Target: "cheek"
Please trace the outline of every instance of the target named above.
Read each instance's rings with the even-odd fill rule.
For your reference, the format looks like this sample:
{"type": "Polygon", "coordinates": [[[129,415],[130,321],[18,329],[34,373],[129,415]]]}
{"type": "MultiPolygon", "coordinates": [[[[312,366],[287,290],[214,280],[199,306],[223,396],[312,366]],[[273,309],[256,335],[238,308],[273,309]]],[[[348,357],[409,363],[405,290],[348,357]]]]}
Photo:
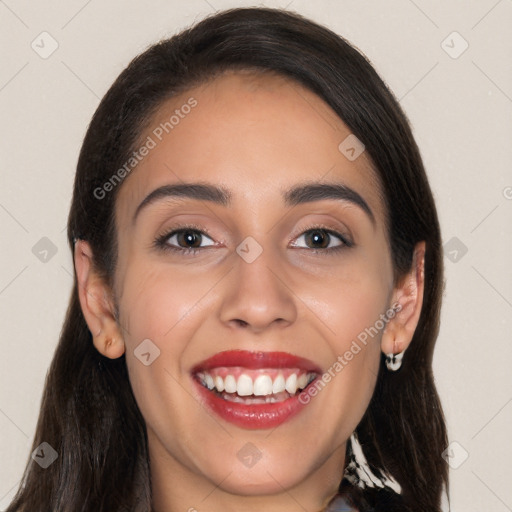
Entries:
{"type": "MultiPolygon", "coordinates": [[[[190,395],[185,391],[181,382],[184,370],[182,366],[188,345],[200,323],[201,310],[197,306],[199,300],[209,288],[203,283],[198,283],[172,272],[167,268],[138,264],[132,261],[129,266],[129,271],[124,277],[123,296],[119,298],[120,314],[126,329],[123,333],[126,347],[126,361],[130,382],[136,401],[148,427],[157,432],[178,432],[182,429],[179,416],[171,411],[182,411],[190,401],[190,395]]],[[[181,448],[178,442],[173,450],[180,452],[181,448]]]]}
{"type": "Polygon", "coordinates": [[[211,286],[208,279],[196,279],[193,274],[173,271],[165,267],[132,264],[125,278],[123,296],[119,299],[121,315],[127,330],[127,343],[133,350],[143,339],[150,338],[162,351],[179,350],[181,341],[186,342],[186,337],[183,329],[191,329],[195,326],[191,320],[203,304],[201,300],[207,293],[211,286]],[[175,334],[180,333],[179,337],[175,334]]]}
{"type": "Polygon", "coordinates": [[[373,393],[379,369],[380,359],[380,344],[383,332],[387,324],[386,315],[392,290],[391,269],[387,262],[358,256],[330,276],[329,286],[317,286],[310,295],[315,298],[310,306],[328,328],[330,359],[323,379],[336,398],[336,408],[331,408],[331,413],[343,431],[346,425],[356,425],[364,414],[373,393]]]}
{"type": "MultiPolygon", "coordinates": [[[[180,354],[186,346],[184,337],[180,338],[174,335],[188,322],[180,322],[191,309],[196,298],[191,287],[184,288],[171,279],[163,272],[157,268],[131,261],[128,267],[129,271],[123,277],[123,295],[118,298],[121,322],[126,351],[126,361],[135,395],[139,388],[144,388],[145,394],[160,385],[157,381],[163,378],[161,374],[165,368],[174,375],[179,368],[180,354]]],[[[150,399],[150,394],[144,397],[150,399]]]]}
{"type": "Polygon", "coordinates": [[[311,303],[314,307],[317,314],[330,329],[330,336],[338,354],[344,352],[352,340],[367,338],[378,345],[384,326],[380,316],[388,310],[392,289],[391,271],[387,262],[372,261],[357,255],[338,270],[330,274],[328,284],[318,285],[310,291],[313,298],[311,303]]]}

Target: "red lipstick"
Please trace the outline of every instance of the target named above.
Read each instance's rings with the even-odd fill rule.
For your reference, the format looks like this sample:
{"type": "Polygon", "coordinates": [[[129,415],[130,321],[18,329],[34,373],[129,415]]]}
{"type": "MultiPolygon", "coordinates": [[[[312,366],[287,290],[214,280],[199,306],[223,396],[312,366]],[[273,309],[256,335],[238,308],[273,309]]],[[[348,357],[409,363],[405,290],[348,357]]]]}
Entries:
{"type": "Polygon", "coordinates": [[[221,418],[245,429],[264,429],[273,428],[283,423],[297,414],[307,405],[298,400],[299,392],[313,382],[322,372],[321,368],[310,360],[283,352],[254,352],[242,350],[231,350],[218,353],[194,366],[191,371],[202,402],[211,410],[221,418]]]}

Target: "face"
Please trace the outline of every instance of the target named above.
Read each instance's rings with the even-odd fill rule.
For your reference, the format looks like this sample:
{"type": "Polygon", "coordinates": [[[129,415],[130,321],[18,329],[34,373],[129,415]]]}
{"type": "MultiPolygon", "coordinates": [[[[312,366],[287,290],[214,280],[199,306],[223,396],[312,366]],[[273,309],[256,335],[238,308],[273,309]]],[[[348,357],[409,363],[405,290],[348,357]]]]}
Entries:
{"type": "Polygon", "coordinates": [[[386,214],[375,175],[364,152],[358,157],[338,147],[352,132],[319,97],[291,81],[269,76],[229,73],[163,104],[141,140],[150,150],[120,187],[116,208],[119,250],[114,289],[132,389],[146,423],[153,475],[161,483],[169,473],[185,475],[197,485],[241,495],[274,494],[301,484],[331,480],[334,489],[341,479],[346,442],[362,417],[372,395],[378,371],[383,320],[393,301],[393,272],[384,219],[386,214]],[[185,188],[198,182],[205,187],[185,188]]]}

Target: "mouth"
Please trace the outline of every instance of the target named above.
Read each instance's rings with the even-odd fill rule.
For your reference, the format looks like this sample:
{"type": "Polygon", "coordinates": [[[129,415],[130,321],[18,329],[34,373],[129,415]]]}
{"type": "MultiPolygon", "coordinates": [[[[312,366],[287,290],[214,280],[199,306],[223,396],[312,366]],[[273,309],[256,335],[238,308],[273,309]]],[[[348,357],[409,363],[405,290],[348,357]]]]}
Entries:
{"type": "Polygon", "coordinates": [[[309,360],[282,352],[253,352],[238,350],[221,352],[195,366],[192,370],[193,381],[198,385],[202,399],[211,410],[224,419],[241,427],[251,429],[273,428],[289,419],[302,410],[306,404],[299,401],[299,396],[321,373],[321,369],[309,360]]]}

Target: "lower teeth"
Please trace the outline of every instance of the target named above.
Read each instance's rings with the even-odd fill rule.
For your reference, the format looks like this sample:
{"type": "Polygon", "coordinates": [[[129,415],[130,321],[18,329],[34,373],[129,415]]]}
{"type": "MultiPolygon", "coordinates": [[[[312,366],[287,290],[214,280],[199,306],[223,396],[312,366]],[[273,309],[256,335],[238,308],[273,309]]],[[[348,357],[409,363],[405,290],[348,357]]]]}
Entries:
{"type": "Polygon", "coordinates": [[[262,396],[254,397],[256,396],[242,397],[235,393],[226,393],[224,390],[221,394],[216,390],[214,390],[217,395],[224,399],[228,401],[239,403],[243,403],[248,405],[255,404],[260,404],[281,402],[293,396],[286,391],[272,395],[262,396]]]}

